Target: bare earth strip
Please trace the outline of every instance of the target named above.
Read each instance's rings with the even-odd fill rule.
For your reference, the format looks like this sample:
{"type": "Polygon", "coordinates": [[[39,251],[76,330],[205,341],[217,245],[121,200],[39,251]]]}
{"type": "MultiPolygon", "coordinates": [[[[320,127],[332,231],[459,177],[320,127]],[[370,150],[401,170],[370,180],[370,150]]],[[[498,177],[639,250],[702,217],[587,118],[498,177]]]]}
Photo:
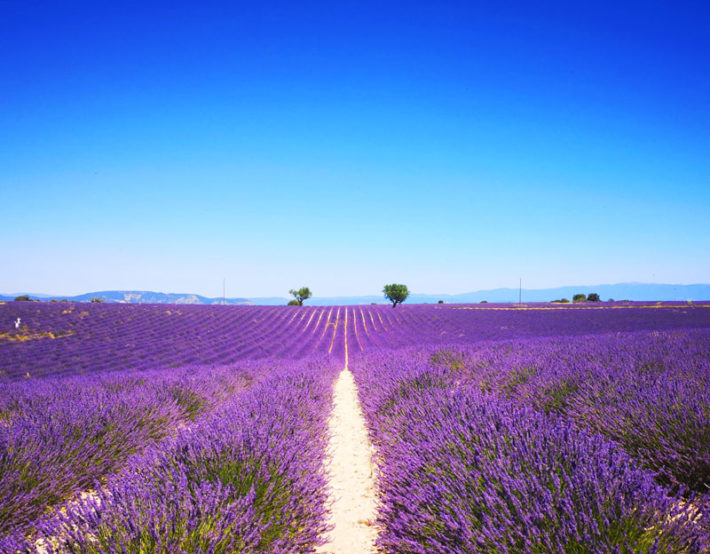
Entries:
{"type": "Polygon", "coordinates": [[[374,543],[376,539],[376,528],[372,525],[376,514],[376,491],[372,453],[372,447],[369,441],[352,373],[348,370],[347,315],[346,310],[345,325],[345,367],[337,379],[334,387],[333,410],[329,422],[330,441],[329,446],[329,457],[326,463],[326,468],[329,476],[330,522],[334,527],[329,536],[330,541],[318,550],[323,553],[354,554],[374,552],[374,543]]]}

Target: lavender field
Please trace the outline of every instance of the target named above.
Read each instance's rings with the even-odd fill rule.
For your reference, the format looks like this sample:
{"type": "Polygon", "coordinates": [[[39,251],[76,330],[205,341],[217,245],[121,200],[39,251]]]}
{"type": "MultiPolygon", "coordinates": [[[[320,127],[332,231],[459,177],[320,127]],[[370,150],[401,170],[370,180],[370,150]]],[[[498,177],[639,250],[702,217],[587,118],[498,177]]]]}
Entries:
{"type": "Polygon", "coordinates": [[[710,538],[710,304],[590,303],[575,305],[438,305],[295,307],[141,305],[14,302],[0,305],[0,550],[0,552],[308,552],[327,549],[331,523],[326,463],[334,382],[345,368],[353,374],[374,457],[377,505],[375,550],[388,552],[709,552],[710,538]]]}

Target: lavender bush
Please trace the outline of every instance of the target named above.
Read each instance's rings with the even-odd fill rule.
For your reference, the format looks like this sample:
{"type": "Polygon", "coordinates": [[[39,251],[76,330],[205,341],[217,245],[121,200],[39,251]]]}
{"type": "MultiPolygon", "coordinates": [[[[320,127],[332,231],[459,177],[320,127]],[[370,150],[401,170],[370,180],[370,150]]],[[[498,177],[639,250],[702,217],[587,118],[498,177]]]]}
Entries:
{"type": "Polygon", "coordinates": [[[173,373],[114,374],[89,378],[51,379],[0,385],[0,488],[0,535],[18,529],[28,529],[32,522],[50,507],[82,491],[93,488],[100,479],[120,469],[131,455],[157,443],[202,413],[218,405],[226,391],[236,392],[245,388],[251,379],[247,371],[229,369],[219,371],[206,369],[173,373]]]}
{"type": "Polygon", "coordinates": [[[327,443],[326,416],[331,394],[330,387],[338,364],[322,359],[300,364],[282,363],[271,369],[269,377],[179,434],[175,439],[132,459],[128,469],[110,480],[94,497],[72,503],[41,524],[42,534],[51,552],[220,552],[253,551],[276,552],[312,551],[321,542],[324,531],[325,492],[322,465],[327,443]]]}
{"type": "Polygon", "coordinates": [[[654,482],[653,475],[642,470],[612,442],[578,429],[572,422],[505,401],[460,381],[452,370],[430,365],[426,352],[407,356],[369,355],[352,364],[373,438],[378,448],[382,505],[378,522],[381,532],[378,544],[383,551],[410,552],[685,552],[700,551],[709,539],[693,521],[698,515],[654,482]]]}
{"type": "Polygon", "coordinates": [[[689,331],[634,333],[580,337],[573,341],[553,339],[500,343],[486,347],[450,349],[432,354],[432,361],[456,371],[459,378],[473,382],[481,391],[490,391],[543,412],[561,414],[575,421],[578,426],[601,433],[616,442],[657,475],[662,484],[705,494],[710,484],[710,331],[689,331]]]}

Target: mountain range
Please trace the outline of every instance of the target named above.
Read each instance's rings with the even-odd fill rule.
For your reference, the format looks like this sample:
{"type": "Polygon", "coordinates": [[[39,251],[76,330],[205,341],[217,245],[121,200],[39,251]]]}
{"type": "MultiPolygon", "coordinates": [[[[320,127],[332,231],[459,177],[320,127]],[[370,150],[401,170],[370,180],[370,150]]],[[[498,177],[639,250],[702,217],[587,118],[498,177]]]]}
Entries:
{"type": "MultiPolygon", "coordinates": [[[[710,300],[710,284],[678,285],[674,284],[619,283],[615,284],[567,286],[543,289],[522,289],[522,302],[546,302],[563,298],[571,300],[574,294],[597,292],[602,300],[661,301],[710,300]]],[[[65,299],[70,301],[87,302],[94,298],[98,298],[106,302],[119,303],[198,304],[221,304],[224,300],[220,297],[207,297],[195,294],[169,293],[146,291],[99,291],[73,296],[61,296],[27,293],[0,294],[0,301],[10,301],[22,294],[44,301],[65,299]]],[[[500,288],[456,294],[435,294],[411,293],[406,303],[435,303],[441,300],[447,303],[477,303],[484,301],[493,303],[518,302],[520,289],[500,288]]],[[[360,296],[312,297],[306,302],[311,305],[346,305],[380,303],[387,303],[382,295],[360,296]]],[[[260,297],[250,298],[232,297],[223,302],[229,305],[276,305],[287,304],[289,297],[260,297]]]]}

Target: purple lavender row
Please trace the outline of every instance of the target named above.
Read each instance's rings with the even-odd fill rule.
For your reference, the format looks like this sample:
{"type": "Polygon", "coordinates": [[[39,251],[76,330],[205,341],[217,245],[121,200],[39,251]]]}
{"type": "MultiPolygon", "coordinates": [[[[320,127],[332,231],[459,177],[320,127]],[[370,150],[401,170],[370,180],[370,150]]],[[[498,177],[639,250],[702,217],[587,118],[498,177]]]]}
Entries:
{"type": "Polygon", "coordinates": [[[334,337],[333,350],[342,348],[342,332],[334,326],[337,310],[348,310],[358,331],[358,349],[425,344],[450,343],[468,344],[480,341],[542,336],[568,336],[607,332],[680,328],[710,328],[710,308],[677,305],[654,308],[597,306],[604,309],[580,309],[572,308],[500,310],[493,306],[484,310],[469,306],[401,306],[396,311],[386,306],[327,307],[197,306],[41,303],[0,303],[0,379],[17,380],[28,373],[32,376],[89,373],[128,368],[153,369],[190,364],[224,364],[246,359],[269,357],[293,358],[328,352],[334,337]],[[19,330],[13,327],[18,317],[23,321],[19,330]]]}
{"type": "Polygon", "coordinates": [[[450,368],[430,362],[437,349],[390,353],[370,353],[351,361],[371,435],[378,451],[380,499],[378,548],[389,552],[702,552],[710,538],[694,521],[698,513],[655,482],[652,474],[645,471],[614,443],[597,434],[586,432],[569,421],[483,392],[450,368]]]}
{"type": "MultiPolygon", "coordinates": [[[[237,399],[229,401],[191,427],[181,430],[178,436],[132,459],[129,467],[119,475],[113,476],[92,498],[70,503],[40,524],[43,541],[50,552],[180,552],[211,553],[251,551],[278,552],[311,552],[320,544],[325,530],[325,479],[322,466],[327,444],[327,414],[330,406],[332,382],[339,365],[331,357],[295,362],[273,362],[269,378],[255,384],[237,399]]],[[[21,551],[33,546],[17,537],[6,545],[21,551]]]]}
{"type": "Polygon", "coordinates": [[[174,367],[187,364],[224,364],[240,360],[275,356],[292,358],[296,347],[306,344],[301,357],[321,351],[314,347],[314,340],[295,323],[303,323],[301,316],[310,311],[278,308],[207,306],[183,306],[63,305],[58,303],[32,306],[10,304],[0,305],[0,315],[18,314],[23,326],[0,334],[0,378],[18,379],[26,375],[36,376],[100,372],[126,368],[143,369],[174,367]]]}
{"type": "Polygon", "coordinates": [[[670,332],[635,333],[586,337],[574,340],[548,339],[505,343],[485,348],[460,348],[456,354],[450,352],[447,360],[441,353],[434,357],[441,363],[455,369],[459,379],[466,379],[482,390],[490,390],[515,402],[530,405],[539,411],[563,415],[573,420],[579,426],[604,435],[618,443],[646,467],[656,473],[660,483],[702,494],[707,492],[710,485],[710,330],[676,331],[670,332]]]}
{"type": "Polygon", "coordinates": [[[155,444],[216,406],[227,396],[231,396],[245,389],[253,378],[249,368],[231,369],[190,368],[177,371],[136,373],[128,372],[60,379],[29,380],[0,386],[0,527],[0,536],[31,531],[36,518],[53,506],[85,490],[94,488],[101,479],[121,469],[131,455],[155,444]]]}

